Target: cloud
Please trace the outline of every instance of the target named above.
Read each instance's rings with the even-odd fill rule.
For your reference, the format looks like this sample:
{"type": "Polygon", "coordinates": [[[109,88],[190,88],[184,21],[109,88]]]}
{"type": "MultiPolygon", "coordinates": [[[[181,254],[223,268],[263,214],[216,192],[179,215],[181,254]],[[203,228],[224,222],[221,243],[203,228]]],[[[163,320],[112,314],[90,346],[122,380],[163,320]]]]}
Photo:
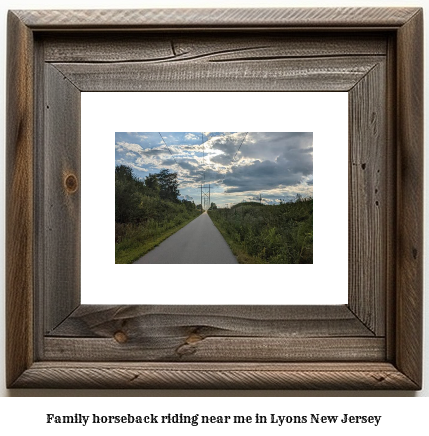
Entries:
{"type": "Polygon", "coordinates": [[[299,184],[302,179],[302,173],[294,172],[275,162],[267,161],[257,161],[250,165],[246,166],[235,167],[225,178],[223,182],[226,187],[225,192],[234,192],[255,190],[257,191],[277,188],[280,186],[289,186],[299,184]]]}
{"type": "Polygon", "coordinates": [[[193,171],[197,170],[201,171],[201,170],[197,164],[196,165],[195,160],[191,159],[179,159],[177,162],[177,163],[180,167],[184,169],[193,171]]]}
{"type": "Polygon", "coordinates": [[[237,152],[240,145],[243,141],[245,134],[241,133],[236,133],[226,136],[222,136],[211,139],[208,144],[211,148],[220,152],[217,156],[213,157],[211,160],[216,163],[220,163],[225,165],[233,163],[231,162],[237,152]]]}
{"type": "Polygon", "coordinates": [[[196,170],[201,171],[201,168],[196,164],[194,159],[179,159],[179,158],[175,160],[172,158],[170,159],[164,160],[160,163],[162,167],[173,167],[177,169],[175,170],[179,169],[177,167],[187,170],[195,171],[196,170]]]}
{"type": "Polygon", "coordinates": [[[149,149],[146,149],[142,150],[140,154],[143,156],[158,156],[162,155],[169,154],[168,150],[164,149],[153,148],[149,149]]]}
{"type": "Polygon", "coordinates": [[[181,200],[192,201],[194,201],[194,198],[188,195],[183,195],[185,196],[181,196],[177,197],[181,200]]]}
{"type": "Polygon", "coordinates": [[[307,196],[312,195],[313,173],[313,134],[309,132],[247,132],[205,132],[204,145],[200,144],[201,134],[194,132],[163,133],[169,148],[161,141],[158,133],[139,133],[118,133],[116,145],[116,161],[139,169],[139,176],[145,176],[145,171],[155,173],[165,169],[178,173],[179,187],[182,195],[195,196],[195,192],[202,183],[211,184],[218,194],[232,201],[240,201],[244,198],[259,198],[261,192],[265,203],[295,198],[297,193],[307,196]]]}
{"type": "Polygon", "coordinates": [[[192,133],[188,133],[183,137],[187,140],[195,140],[200,138],[196,135],[192,133]]]}
{"type": "Polygon", "coordinates": [[[117,144],[116,142],[115,148],[118,152],[131,151],[136,153],[140,153],[142,150],[141,146],[137,144],[133,143],[122,142],[118,142],[117,144]]]}

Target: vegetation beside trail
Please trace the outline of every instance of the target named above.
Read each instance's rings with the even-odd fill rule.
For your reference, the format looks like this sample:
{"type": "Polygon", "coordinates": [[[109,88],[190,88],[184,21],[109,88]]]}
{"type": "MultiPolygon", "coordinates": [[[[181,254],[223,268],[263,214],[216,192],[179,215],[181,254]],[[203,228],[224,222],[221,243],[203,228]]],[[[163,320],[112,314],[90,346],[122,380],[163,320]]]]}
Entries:
{"type": "Polygon", "coordinates": [[[237,204],[230,209],[224,208],[210,208],[209,213],[210,217],[227,242],[238,259],[239,263],[307,264],[313,263],[313,198],[297,198],[296,202],[283,203],[279,205],[262,205],[254,202],[237,204]]]}
{"type": "Polygon", "coordinates": [[[138,179],[133,173],[132,169],[124,165],[115,167],[115,263],[132,263],[198,216],[202,213],[193,202],[177,199],[180,194],[178,189],[177,174],[164,170],[157,174],[151,174],[143,180],[138,179]]]}

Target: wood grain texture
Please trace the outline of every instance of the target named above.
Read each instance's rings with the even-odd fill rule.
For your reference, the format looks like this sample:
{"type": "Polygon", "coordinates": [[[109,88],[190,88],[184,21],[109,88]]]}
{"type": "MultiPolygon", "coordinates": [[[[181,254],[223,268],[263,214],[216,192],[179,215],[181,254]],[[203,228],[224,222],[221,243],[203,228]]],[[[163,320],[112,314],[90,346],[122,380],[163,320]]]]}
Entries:
{"type": "Polygon", "coordinates": [[[120,330],[129,340],[137,340],[144,337],[157,336],[158,340],[171,336],[174,332],[184,339],[191,335],[196,335],[201,339],[209,336],[230,337],[358,337],[374,336],[372,332],[344,305],[323,306],[233,306],[197,306],[140,305],[124,306],[82,305],[47,335],[61,337],[111,338],[120,330]]]}
{"type": "Polygon", "coordinates": [[[309,58],[260,60],[247,60],[239,62],[210,62],[153,63],[149,64],[142,62],[105,64],[89,63],[54,63],[55,67],[65,75],[80,90],[89,92],[104,91],[241,91],[252,89],[260,91],[348,91],[372,69],[375,63],[381,62],[383,58],[373,57],[346,57],[313,59],[309,58]]]}
{"type": "Polygon", "coordinates": [[[10,12],[8,18],[7,63],[6,159],[6,279],[6,355],[7,363],[6,380],[8,385],[30,366],[33,360],[33,277],[35,272],[33,268],[33,140],[33,54],[31,32],[10,12]]]}
{"type": "Polygon", "coordinates": [[[385,62],[379,62],[349,93],[349,237],[349,307],[367,327],[377,335],[385,335],[386,273],[386,228],[387,212],[390,200],[386,195],[387,166],[386,121],[385,106],[386,98],[386,88],[385,84],[386,68],[385,62]]]}
{"type": "Polygon", "coordinates": [[[8,223],[7,310],[8,387],[302,389],[417,389],[421,388],[422,218],[422,11],[416,8],[363,8],[200,10],[85,11],[20,11],[9,15],[7,174],[8,223]],[[80,91],[227,90],[231,91],[350,90],[351,148],[352,272],[349,309],[343,306],[318,307],[199,307],[119,306],[98,308],[79,305],[79,141],[80,91]],[[396,210],[397,218],[389,222],[386,215],[396,210]],[[44,148],[33,152],[33,141],[44,148]],[[34,109],[46,109],[34,119],[34,109]],[[355,31],[355,47],[350,36],[355,31]],[[44,205],[34,207],[36,199],[44,205]]]}
{"type": "Polygon", "coordinates": [[[43,362],[35,364],[17,380],[14,387],[51,388],[89,388],[106,389],[110,388],[125,389],[240,389],[254,390],[259,389],[312,389],[316,390],[327,389],[349,390],[366,389],[377,390],[400,389],[416,389],[416,385],[390,363],[296,363],[271,363],[267,364],[255,363],[228,363],[220,364],[212,363],[202,364],[184,363],[173,366],[169,363],[87,363],[68,363],[43,362]]]}
{"type": "Polygon", "coordinates": [[[423,263],[423,109],[423,13],[421,10],[415,17],[398,31],[397,77],[400,84],[397,96],[397,147],[398,151],[397,256],[397,279],[396,284],[397,300],[397,324],[396,347],[398,368],[420,385],[422,381],[422,359],[423,263]]]}
{"type": "Polygon", "coordinates": [[[45,295],[44,297],[45,283],[46,257],[44,254],[46,242],[45,237],[45,192],[44,188],[45,170],[45,154],[50,152],[45,148],[45,112],[46,108],[45,95],[45,73],[44,50],[43,44],[35,42],[34,47],[34,79],[35,83],[34,98],[35,127],[34,138],[34,149],[33,153],[34,165],[34,209],[33,213],[34,225],[34,240],[33,249],[34,269],[39,272],[34,275],[34,289],[33,293],[34,303],[34,309],[33,313],[34,319],[34,358],[36,361],[40,359],[43,348],[43,339],[46,331],[45,324],[45,295]]]}
{"type": "Polygon", "coordinates": [[[386,251],[386,330],[386,359],[391,362],[395,360],[396,344],[396,272],[397,214],[397,139],[396,131],[397,127],[397,76],[396,72],[397,64],[397,47],[395,34],[390,34],[388,38],[388,51],[386,59],[387,63],[386,87],[387,91],[387,100],[386,104],[389,109],[386,114],[387,128],[387,145],[386,149],[387,153],[387,164],[386,195],[389,200],[387,204],[386,213],[387,217],[386,226],[386,234],[387,238],[386,251]]]}
{"type": "Polygon", "coordinates": [[[230,29],[236,27],[279,27],[283,29],[292,28],[313,28],[334,27],[359,28],[374,27],[381,28],[401,26],[406,22],[417,12],[418,8],[348,8],[341,7],[337,8],[326,8],[248,9],[231,8],[227,9],[151,9],[127,10],[50,10],[14,11],[26,25],[34,29],[115,29],[149,29],[160,28],[164,30],[169,27],[190,29],[195,28],[213,28],[226,27],[230,29]]]}
{"type": "Polygon", "coordinates": [[[78,34],[54,38],[48,33],[43,36],[46,62],[91,63],[145,62],[149,63],[195,61],[231,61],[264,59],[268,60],[285,58],[308,57],[322,58],[323,57],[383,55],[387,54],[386,37],[377,34],[363,35],[358,39],[348,33],[340,33],[335,36],[328,34],[319,35],[309,34],[287,34],[280,32],[250,32],[211,34],[204,33],[192,34],[176,33],[148,34],[100,33],[89,36],[78,34]],[[109,49],[106,53],[106,43],[109,49]]]}
{"type": "Polygon", "coordinates": [[[44,227],[43,231],[44,245],[43,250],[39,255],[44,257],[45,261],[44,281],[45,309],[44,323],[45,331],[50,331],[66,318],[80,303],[80,174],[80,93],[53,65],[45,64],[45,81],[46,85],[44,102],[45,136],[45,152],[43,166],[44,177],[43,186],[38,187],[44,191],[44,227]]]}
{"type": "Polygon", "coordinates": [[[126,356],[126,361],[183,362],[319,362],[323,361],[338,362],[351,361],[372,362],[385,360],[385,338],[353,338],[341,337],[337,338],[299,337],[294,338],[252,337],[239,336],[235,337],[224,337],[217,335],[201,337],[196,333],[191,333],[186,337],[177,329],[171,329],[169,336],[162,336],[157,332],[150,331],[144,336],[127,338],[120,330],[111,339],[65,338],[45,338],[45,348],[44,360],[51,361],[79,361],[83,362],[120,361],[126,356]]]}
{"type": "Polygon", "coordinates": [[[385,356],[385,338],[376,338],[345,305],[333,306],[81,306],[60,325],[49,334],[45,341],[45,360],[55,360],[80,361],[121,360],[125,352],[130,361],[309,361],[329,360],[334,361],[354,360],[369,361],[382,361],[385,356]]]}

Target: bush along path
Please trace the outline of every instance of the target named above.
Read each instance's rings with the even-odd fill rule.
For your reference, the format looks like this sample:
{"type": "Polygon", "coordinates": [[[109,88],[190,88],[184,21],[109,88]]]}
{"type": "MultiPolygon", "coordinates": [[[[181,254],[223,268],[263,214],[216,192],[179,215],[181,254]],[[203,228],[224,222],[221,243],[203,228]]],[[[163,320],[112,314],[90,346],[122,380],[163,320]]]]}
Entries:
{"type": "Polygon", "coordinates": [[[142,180],[135,177],[131,168],[123,165],[115,167],[115,263],[132,263],[201,214],[193,202],[178,199],[180,194],[178,189],[177,174],[164,170],[157,174],[152,174],[142,180]]]}
{"type": "Polygon", "coordinates": [[[240,263],[306,264],[313,263],[313,198],[298,198],[295,202],[283,203],[279,205],[262,205],[258,203],[241,203],[234,206],[230,209],[220,208],[209,210],[209,215],[216,226],[225,238],[240,263]]]}

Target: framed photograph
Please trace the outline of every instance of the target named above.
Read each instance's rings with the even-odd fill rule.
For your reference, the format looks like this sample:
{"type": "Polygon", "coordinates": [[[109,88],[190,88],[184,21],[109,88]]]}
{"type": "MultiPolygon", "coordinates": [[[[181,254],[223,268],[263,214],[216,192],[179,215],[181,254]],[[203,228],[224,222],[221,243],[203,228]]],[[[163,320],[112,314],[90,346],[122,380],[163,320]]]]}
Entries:
{"type": "Polygon", "coordinates": [[[348,236],[348,96],[346,92],[202,92],[82,93],[81,110],[81,180],[83,185],[81,200],[81,304],[88,304],[224,304],[290,305],[295,304],[347,304],[348,236]],[[330,288],[320,292],[316,283],[330,281],[330,288]],[[199,132],[194,129],[211,124],[212,132],[199,132]],[[162,290],[153,294],[146,291],[157,287],[162,276],[162,290]],[[231,132],[233,126],[254,130],[249,132],[231,132]],[[332,275],[330,259],[336,258],[336,275],[332,275]],[[287,285],[283,291],[278,288],[280,276],[287,285]],[[112,241],[115,240],[115,264],[112,263],[112,241]],[[113,178],[113,150],[115,154],[115,178],[113,178]],[[100,178],[104,181],[102,193],[98,188],[100,178]],[[92,247],[98,247],[96,259],[92,247]],[[138,132],[143,127],[153,131],[138,132]],[[329,214],[324,212],[329,202],[329,214]],[[129,267],[136,262],[140,267],[129,267]],[[238,269],[231,264],[241,264],[238,269]]]}
{"type": "MultiPolygon", "coordinates": [[[[7,384],[9,388],[221,389],[375,389],[420,390],[422,385],[423,216],[423,11],[418,8],[296,8],[288,9],[91,10],[9,11],[8,19],[7,90],[7,185],[6,248],[7,384]],[[228,222],[244,223],[246,213],[258,223],[291,220],[288,210],[298,205],[301,211],[293,226],[304,223],[297,258],[290,257],[292,243],[268,228],[262,243],[255,242],[250,265],[221,265],[227,261],[192,260],[146,261],[141,247],[114,259],[113,232],[116,246],[143,222],[156,222],[155,203],[170,209],[177,228],[192,218],[212,220],[225,238],[228,222]],[[318,296],[330,294],[331,288],[342,290],[345,301],[322,300],[318,296]],[[289,300],[284,296],[302,293],[306,286],[314,293],[304,301],[289,300]],[[127,194],[133,207],[118,210],[118,191],[127,194]],[[195,280],[198,262],[210,272],[212,280],[195,280]],[[165,203],[168,196],[162,184],[176,185],[173,205],[165,203]],[[125,296],[131,288],[139,290],[137,302],[125,296]],[[93,259],[106,254],[101,267],[93,259]],[[177,177],[182,181],[181,194],[176,188],[177,177]],[[313,214],[313,162],[314,166],[314,219],[313,214]]],[[[265,231],[259,223],[251,234],[265,231]]]]}

